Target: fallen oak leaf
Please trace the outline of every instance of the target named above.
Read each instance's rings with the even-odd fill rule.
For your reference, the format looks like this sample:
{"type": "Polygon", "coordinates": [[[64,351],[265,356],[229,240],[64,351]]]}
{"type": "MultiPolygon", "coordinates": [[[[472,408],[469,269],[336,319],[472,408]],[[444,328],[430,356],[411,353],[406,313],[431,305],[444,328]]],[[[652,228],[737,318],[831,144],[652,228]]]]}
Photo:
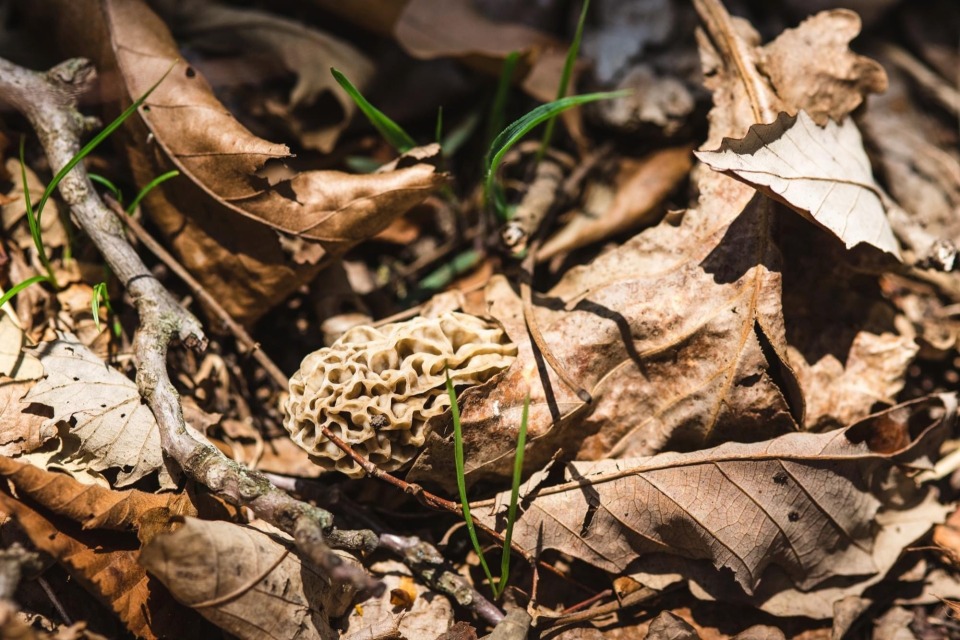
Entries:
{"type": "MultiPolygon", "coordinates": [[[[872,576],[889,568],[879,566],[873,553],[874,521],[880,511],[904,509],[895,497],[886,501],[881,484],[899,465],[923,466],[956,420],[957,395],[947,394],[900,405],[842,430],[819,434],[795,432],[760,444],[731,443],[692,453],[665,453],[647,458],[567,463],[564,484],[535,490],[513,528],[513,540],[524,548],[555,549],[612,573],[637,573],[652,565],[684,573],[690,561],[708,561],[715,569],[715,581],[721,581],[723,569],[729,569],[743,593],[752,594],[770,567],[779,567],[799,589],[808,590],[836,576],[872,576]],[[911,425],[926,414],[923,433],[911,433],[911,425]]],[[[474,516],[489,526],[503,526],[502,514],[497,514],[495,499],[470,506],[474,516]]]]}
{"type": "Polygon", "coordinates": [[[855,123],[848,117],[841,126],[830,120],[824,128],[817,126],[806,112],[800,110],[795,117],[782,112],[774,123],[753,125],[742,139],[725,138],[717,151],[697,151],[694,155],[713,169],[749,184],[770,197],[784,203],[837,236],[850,248],[862,243],[871,245],[900,259],[900,251],[887,217],[887,209],[894,205],[873,178],[871,166],[855,123]]]}
{"type": "Polygon", "coordinates": [[[89,467],[97,472],[118,467],[117,487],[127,486],[152,473],[162,470],[161,483],[166,473],[162,457],[159,431],[154,417],[148,406],[142,403],[136,384],[121,373],[111,368],[81,343],[60,340],[42,344],[35,350],[47,375],[28,392],[22,401],[40,403],[54,408],[54,416],[44,423],[44,429],[62,421],[75,421],[69,433],[79,440],[78,456],[89,459],[89,467]]]}

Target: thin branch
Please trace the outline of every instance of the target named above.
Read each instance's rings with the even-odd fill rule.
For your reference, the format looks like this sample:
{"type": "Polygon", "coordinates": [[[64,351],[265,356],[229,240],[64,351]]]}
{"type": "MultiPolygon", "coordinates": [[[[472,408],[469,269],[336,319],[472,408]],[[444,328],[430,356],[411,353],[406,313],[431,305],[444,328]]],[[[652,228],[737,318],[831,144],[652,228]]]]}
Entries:
{"type": "MultiPolygon", "coordinates": [[[[139,312],[140,324],[134,343],[138,359],[137,382],[141,393],[157,419],[163,451],[192,479],[233,504],[248,507],[260,518],[291,534],[306,557],[327,571],[332,580],[351,583],[359,589],[383,589],[360,568],[342,561],[324,541],[324,535],[333,530],[333,516],[329,512],[296,500],[272,485],[261,473],[246,468],[227,458],[210,444],[198,441],[187,432],[178,395],[167,373],[166,356],[169,343],[175,337],[189,348],[204,350],[207,341],[199,321],[181,306],[145,266],[124,235],[122,225],[99,198],[82,164],[78,164],[61,182],[58,189],[80,225],[96,245],[109,266],[125,286],[139,312]]],[[[53,172],[65,167],[79,151],[84,119],[76,110],[76,97],[90,88],[97,74],[91,62],[83,59],[70,59],[41,74],[0,59],[0,99],[27,116],[39,136],[53,172]]]]}

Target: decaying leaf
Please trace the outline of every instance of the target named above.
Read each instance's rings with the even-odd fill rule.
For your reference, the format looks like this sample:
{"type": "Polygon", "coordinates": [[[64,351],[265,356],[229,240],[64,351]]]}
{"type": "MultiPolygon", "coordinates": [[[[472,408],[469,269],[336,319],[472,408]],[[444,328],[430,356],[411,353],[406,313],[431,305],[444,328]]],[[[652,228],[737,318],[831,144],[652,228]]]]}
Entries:
{"type": "MultiPolygon", "coordinates": [[[[440,185],[445,178],[421,158],[439,153],[436,145],[426,148],[432,152],[402,159],[397,165],[377,174],[355,175],[332,171],[307,171],[275,184],[259,176],[262,169],[291,155],[287,147],[258,138],[240,124],[215,97],[202,75],[181,59],[141,109],[139,118],[128,119],[125,129],[130,150],[131,167],[139,185],[175,168],[183,175],[148,194],[147,209],[188,268],[235,319],[249,324],[316,274],[325,262],[372,236],[440,185]],[[284,234],[306,245],[292,257],[284,252],[277,235],[284,234]]],[[[165,25],[142,1],[88,0],[49,9],[64,33],[62,41],[72,52],[92,58],[104,74],[114,71],[121,80],[126,101],[142,96],[182,55],[165,25]],[[99,19],[87,29],[76,30],[75,23],[99,19]]]]}
{"type": "Polygon", "coordinates": [[[802,109],[795,117],[782,112],[774,123],[754,125],[743,139],[726,139],[718,150],[696,152],[697,157],[714,169],[735,177],[788,205],[836,235],[850,248],[864,242],[899,258],[900,250],[885,212],[891,202],[873,178],[871,166],[855,123],[848,117],[840,126],[831,120],[821,129],[802,109]]]}
{"type": "Polygon", "coordinates": [[[140,556],[142,565],[167,586],[178,600],[197,610],[211,622],[240,638],[291,638],[323,640],[334,637],[328,619],[344,614],[354,594],[347,584],[333,584],[310,563],[303,562],[284,544],[258,530],[225,522],[209,521],[186,518],[181,527],[171,533],[158,535],[145,544],[140,556]]]}
{"type": "Polygon", "coordinates": [[[53,407],[54,415],[45,423],[44,428],[62,421],[75,421],[70,433],[79,439],[78,456],[89,460],[89,467],[97,472],[113,468],[120,469],[116,483],[118,487],[127,486],[154,472],[166,473],[162,458],[159,431],[153,414],[142,401],[136,384],[122,374],[108,366],[81,343],[60,340],[42,344],[36,350],[47,376],[35,385],[24,398],[24,402],[34,402],[53,407]]]}
{"type": "Polygon", "coordinates": [[[5,376],[17,380],[32,380],[40,378],[43,374],[43,368],[37,358],[23,350],[27,343],[24,332],[7,313],[0,311],[0,376],[5,376]]]}
{"type": "Polygon", "coordinates": [[[99,531],[83,531],[75,524],[64,518],[43,515],[22,501],[0,491],[0,511],[14,516],[37,548],[53,556],[87,591],[95,596],[117,615],[130,632],[141,638],[151,640],[161,638],[215,638],[218,631],[190,609],[178,604],[163,587],[149,577],[138,562],[137,541],[133,535],[99,531]]]}
{"type": "MultiPolygon", "coordinates": [[[[568,463],[564,484],[536,491],[514,526],[513,539],[525,548],[553,548],[613,573],[641,573],[652,567],[686,574],[687,568],[708,561],[716,570],[716,582],[724,582],[721,569],[727,569],[743,591],[751,594],[774,566],[804,591],[835,577],[875,576],[891,566],[880,566],[874,549],[875,519],[885,512],[908,510],[902,496],[888,497],[882,486],[898,475],[897,464],[925,464],[956,419],[956,395],[916,401],[876,415],[846,429],[821,434],[796,433],[755,444],[728,443],[715,448],[688,453],[667,453],[647,458],[568,463]],[[910,431],[924,413],[928,416],[921,434],[910,431]]],[[[478,504],[471,511],[489,526],[502,526],[502,515],[478,504]]]]}

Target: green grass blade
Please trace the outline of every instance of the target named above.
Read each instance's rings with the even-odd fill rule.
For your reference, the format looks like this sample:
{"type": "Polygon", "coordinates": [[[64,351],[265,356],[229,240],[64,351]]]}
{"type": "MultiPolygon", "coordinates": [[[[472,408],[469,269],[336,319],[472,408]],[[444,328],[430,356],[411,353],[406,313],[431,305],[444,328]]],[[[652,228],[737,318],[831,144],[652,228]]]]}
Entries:
{"type": "Polygon", "coordinates": [[[356,87],[337,69],[331,68],[330,70],[335,79],[354,101],[370,122],[390,145],[394,147],[398,152],[403,153],[416,146],[415,140],[395,122],[366,100],[356,87]]]}
{"type": "Polygon", "coordinates": [[[155,178],[142,188],[134,199],[126,209],[127,214],[133,214],[144,197],[151,192],[155,188],[164,182],[180,175],[180,172],[176,170],[171,170],[155,178]]]}
{"type": "Polygon", "coordinates": [[[441,104],[438,109],[435,127],[435,142],[442,145],[443,121],[443,107],[441,104]]]}
{"type": "Polygon", "coordinates": [[[502,211],[502,199],[496,198],[495,187],[495,178],[502,159],[509,149],[534,128],[546,120],[570,108],[595,101],[622,97],[630,94],[629,90],[601,92],[568,97],[538,106],[505,128],[492,143],[487,155],[485,186],[485,195],[488,203],[493,202],[497,207],[498,213],[502,211]]]}
{"type": "Polygon", "coordinates": [[[15,285],[1,296],[0,297],[0,308],[4,305],[24,289],[34,284],[51,280],[45,275],[37,275],[26,279],[23,281],[15,285]]]}
{"type": "Polygon", "coordinates": [[[485,141],[489,145],[503,126],[506,109],[506,103],[515,69],[520,57],[520,51],[512,51],[505,57],[499,78],[497,87],[491,107],[485,141]]]}
{"type": "MultiPolygon", "coordinates": [[[[567,53],[556,98],[558,100],[566,96],[574,65],[578,56],[585,22],[589,6],[591,0],[585,0],[579,17],[575,34],[567,53]]],[[[541,160],[549,147],[553,134],[557,116],[553,116],[546,122],[544,133],[536,159],[537,163],[541,160]]]]}
{"type": "Polygon", "coordinates": [[[466,491],[462,432],[460,414],[455,391],[447,369],[445,367],[446,388],[451,404],[451,410],[454,428],[456,476],[463,517],[467,530],[475,551],[479,557],[482,568],[491,586],[491,589],[496,597],[498,584],[493,578],[479,542],[470,510],[466,491]]]}
{"type": "Polygon", "coordinates": [[[101,282],[93,287],[93,293],[91,301],[91,310],[96,329],[99,332],[101,328],[99,316],[100,303],[101,295],[106,303],[107,299],[106,282],[101,282]]]}
{"type": "Polygon", "coordinates": [[[177,62],[175,60],[168,70],[139,98],[135,101],[114,120],[102,130],[75,155],[54,177],[45,190],[37,208],[37,219],[39,220],[46,202],[63,179],[69,172],[119,127],[139,108],[173,69],[177,62]]]}
{"type": "Polygon", "coordinates": [[[22,187],[25,201],[25,212],[32,239],[38,253],[38,257],[47,274],[46,279],[53,284],[54,288],[58,288],[54,272],[43,244],[39,215],[39,211],[35,211],[32,205],[26,171],[25,156],[25,138],[21,135],[19,152],[20,158],[22,187]]]}
{"type": "Polygon", "coordinates": [[[108,190],[116,199],[122,206],[123,198],[121,190],[111,181],[102,175],[94,173],[88,173],[90,180],[95,183],[99,184],[108,190]]]}
{"type": "Polygon", "coordinates": [[[530,400],[529,390],[525,397],[522,412],[521,421],[516,448],[512,481],[511,496],[508,511],[507,522],[501,561],[501,573],[498,585],[502,594],[509,577],[509,568],[513,527],[516,520],[517,509],[527,434],[530,400]]]}

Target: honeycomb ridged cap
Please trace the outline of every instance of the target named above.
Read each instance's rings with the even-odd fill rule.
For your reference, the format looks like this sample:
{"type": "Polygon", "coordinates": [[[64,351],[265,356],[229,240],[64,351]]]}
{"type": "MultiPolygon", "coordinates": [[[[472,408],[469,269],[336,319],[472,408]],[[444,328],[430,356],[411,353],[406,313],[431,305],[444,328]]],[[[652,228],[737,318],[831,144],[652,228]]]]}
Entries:
{"type": "Polygon", "coordinates": [[[333,344],[308,355],[290,381],[290,393],[284,405],[285,414],[284,425],[295,442],[306,450],[321,467],[355,477],[365,475],[360,466],[323,435],[321,429],[325,427],[382,470],[395,471],[415,457],[425,442],[427,420],[448,410],[450,402],[446,391],[444,368],[448,366],[451,379],[458,388],[484,382],[511,365],[518,351],[501,328],[469,314],[449,312],[434,318],[419,318],[378,327],[360,326],[350,329],[333,344]]]}

